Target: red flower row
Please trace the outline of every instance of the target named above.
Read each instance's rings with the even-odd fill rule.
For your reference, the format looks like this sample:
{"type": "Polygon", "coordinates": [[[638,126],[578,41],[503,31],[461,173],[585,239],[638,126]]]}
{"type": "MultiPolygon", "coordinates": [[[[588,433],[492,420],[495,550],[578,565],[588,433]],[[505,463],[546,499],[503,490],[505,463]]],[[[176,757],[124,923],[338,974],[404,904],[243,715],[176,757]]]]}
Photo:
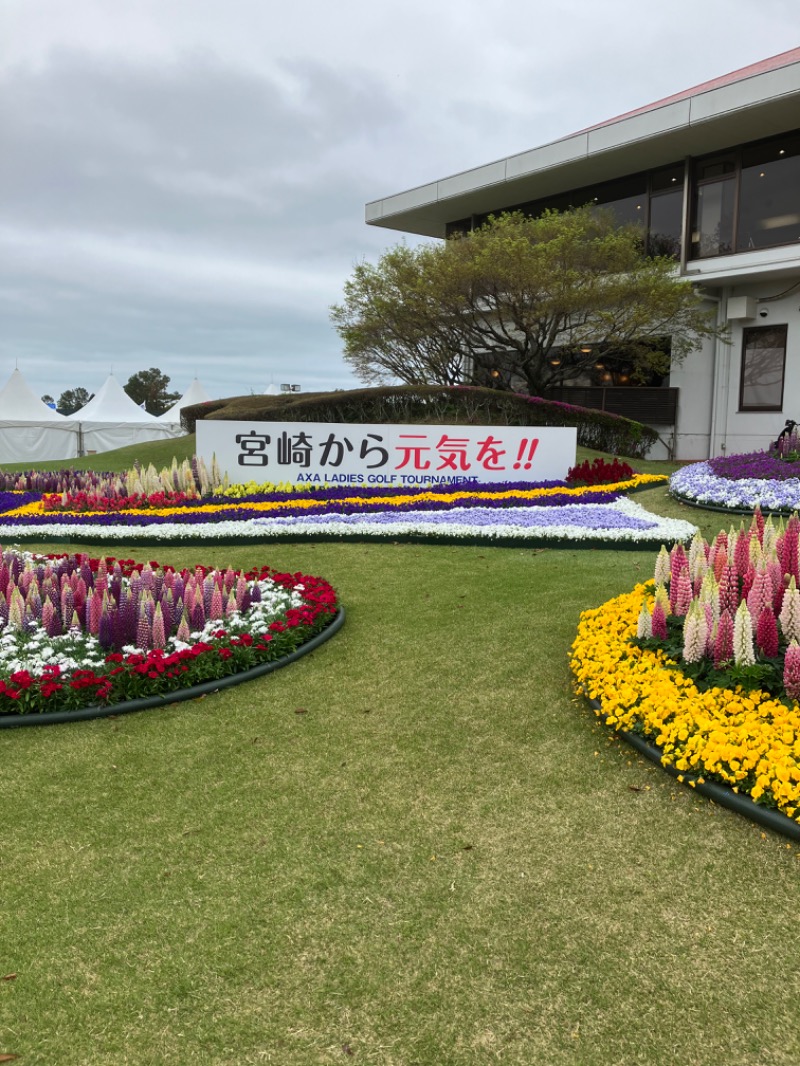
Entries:
{"type": "Polygon", "coordinates": [[[162,508],[176,506],[196,500],[198,496],[181,491],[162,491],[150,494],[136,494],[112,497],[80,491],[76,493],[50,494],[42,494],[42,509],[46,512],[86,512],[90,511],[103,512],[116,512],[132,509],[162,508]]]}
{"type": "MultiPolygon", "coordinates": [[[[274,571],[265,566],[244,574],[247,581],[270,581],[286,589],[299,591],[304,602],[301,607],[286,609],[282,619],[270,623],[267,633],[229,633],[224,627],[215,631],[210,641],[199,642],[190,648],[168,653],[160,648],[128,654],[110,653],[105,658],[106,669],[78,669],[65,677],[58,665],[45,665],[39,677],[21,669],[0,680],[0,713],[33,713],[109,704],[171,691],[243,671],[261,663],[278,659],[299,647],[328,624],[338,609],[336,593],[324,578],[274,571]]],[[[133,560],[117,560],[107,556],[103,563],[110,569],[117,561],[126,577],[144,565],[133,560]]],[[[84,558],[95,573],[104,561],[84,558]]],[[[212,568],[198,565],[194,573],[203,578],[212,568]]],[[[173,570],[152,560],[152,569],[173,570]]],[[[47,556],[52,560],[64,558],[62,554],[47,556]]]]}

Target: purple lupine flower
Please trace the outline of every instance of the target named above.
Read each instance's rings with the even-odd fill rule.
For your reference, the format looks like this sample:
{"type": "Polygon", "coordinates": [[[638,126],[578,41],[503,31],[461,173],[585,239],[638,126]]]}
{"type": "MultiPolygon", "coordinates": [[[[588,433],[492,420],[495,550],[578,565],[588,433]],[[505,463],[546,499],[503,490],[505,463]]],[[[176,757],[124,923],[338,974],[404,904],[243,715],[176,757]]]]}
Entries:
{"type": "Polygon", "coordinates": [[[149,650],[152,645],[152,637],[151,624],[147,614],[146,608],[144,603],[142,603],[138,619],[136,635],[136,646],[142,650],[149,650]]]}
{"type": "Polygon", "coordinates": [[[166,643],[165,627],[160,602],[155,607],[152,624],[152,634],[151,632],[152,647],[163,649],[166,643]]]}
{"type": "Polygon", "coordinates": [[[117,612],[106,607],[101,614],[97,637],[100,644],[106,651],[110,650],[115,646],[116,628],[116,616],[117,612]]]}

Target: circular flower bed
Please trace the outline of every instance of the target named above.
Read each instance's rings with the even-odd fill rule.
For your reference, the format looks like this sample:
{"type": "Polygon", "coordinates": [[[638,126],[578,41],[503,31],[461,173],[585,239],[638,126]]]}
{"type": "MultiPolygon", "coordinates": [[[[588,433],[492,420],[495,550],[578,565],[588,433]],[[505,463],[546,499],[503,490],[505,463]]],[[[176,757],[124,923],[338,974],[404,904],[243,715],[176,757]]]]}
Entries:
{"type": "Polygon", "coordinates": [[[700,506],[725,509],[736,512],[751,511],[757,506],[766,511],[789,513],[800,508],[800,463],[788,461],[768,452],[754,452],[740,455],[720,456],[707,461],[691,464],[674,473],[670,479],[670,493],[684,502],[700,506]]]}
{"type": "Polygon", "coordinates": [[[785,817],[786,822],[768,825],[800,838],[800,590],[800,523],[795,516],[784,530],[756,516],[750,528],[719,535],[711,545],[696,536],[688,554],[678,544],[669,554],[663,548],[656,563],[655,580],[582,615],[570,658],[577,691],[594,701],[596,711],[611,726],[657,746],[660,763],[700,785],[714,781],[785,817]]]}
{"type": "Polygon", "coordinates": [[[218,687],[226,679],[281,664],[324,634],[333,633],[335,621],[343,619],[333,588],[322,578],[275,572],[266,566],[246,573],[200,567],[182,571],[150,561],[139,565],[132,560],[92,559],[85,555],[39,555],[12,549],[0,553],[0,723],[15,724],[52,720],[54,714],[89,717],[112,710],[117,712],[147,703],[170,703],[178,693],[193,693],[198,686],[218,687]]]}

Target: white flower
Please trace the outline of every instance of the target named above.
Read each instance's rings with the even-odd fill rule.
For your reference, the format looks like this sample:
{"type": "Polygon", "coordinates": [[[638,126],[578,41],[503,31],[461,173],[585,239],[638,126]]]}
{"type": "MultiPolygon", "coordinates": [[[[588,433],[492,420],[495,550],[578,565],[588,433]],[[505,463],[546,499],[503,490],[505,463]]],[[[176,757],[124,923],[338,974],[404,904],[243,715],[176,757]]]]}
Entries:
{"type": "Polygon", "coordinates": [[[755,664],[755,656],[753,642],[753,631],[752,620],[746,603],[743,599],[737,610],[734,622],[734,658],[737,665],[747,666],[755,664]]]}

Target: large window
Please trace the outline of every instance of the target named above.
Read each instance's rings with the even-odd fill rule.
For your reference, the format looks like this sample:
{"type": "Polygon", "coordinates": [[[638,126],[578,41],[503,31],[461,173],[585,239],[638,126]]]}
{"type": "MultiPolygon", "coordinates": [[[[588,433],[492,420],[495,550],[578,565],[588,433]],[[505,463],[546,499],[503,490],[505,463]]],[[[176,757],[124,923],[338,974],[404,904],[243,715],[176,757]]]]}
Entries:
{"type": "MultiPolygon", "coordinates": [[[[591,203],[610,210],[618,225],[635,225],[641,229],[643,241],[649,255],[666,255],[676,259],[680,257],[684,172],[683,164],[674,164],[654,171],[638,173],[616,180],[565,192],[556,196],[502,208],[497,211],[519,211],[536,218],[549,209],[564,211],[591,203]]],[[[447,223],[446,232],[447,237],[462,235],[486,222],[488,213],[447,223]]]]}
{"type": "Polygon", "coordinates": [[[743,411],[782,411],[783,400],[785,361],[787,337],[787,325],[746,328],[743,332],[743,338],[739,409],[743,411]]]}
{"type": "Polygon", "coordinates": [[[796,133],[755,146],[748,146],[742,149],[737,236],[737,251],[768,247],[797,241],[800,237],[800,134],[796,133]]]}
{"type": "Polygon", "coordinates": [[[800,130],[763,141],[747,144],[716,156],[700,160],[695,164],[693,188],[691,254],[694,259],[772,247],[800,241],[800,130]]]}

